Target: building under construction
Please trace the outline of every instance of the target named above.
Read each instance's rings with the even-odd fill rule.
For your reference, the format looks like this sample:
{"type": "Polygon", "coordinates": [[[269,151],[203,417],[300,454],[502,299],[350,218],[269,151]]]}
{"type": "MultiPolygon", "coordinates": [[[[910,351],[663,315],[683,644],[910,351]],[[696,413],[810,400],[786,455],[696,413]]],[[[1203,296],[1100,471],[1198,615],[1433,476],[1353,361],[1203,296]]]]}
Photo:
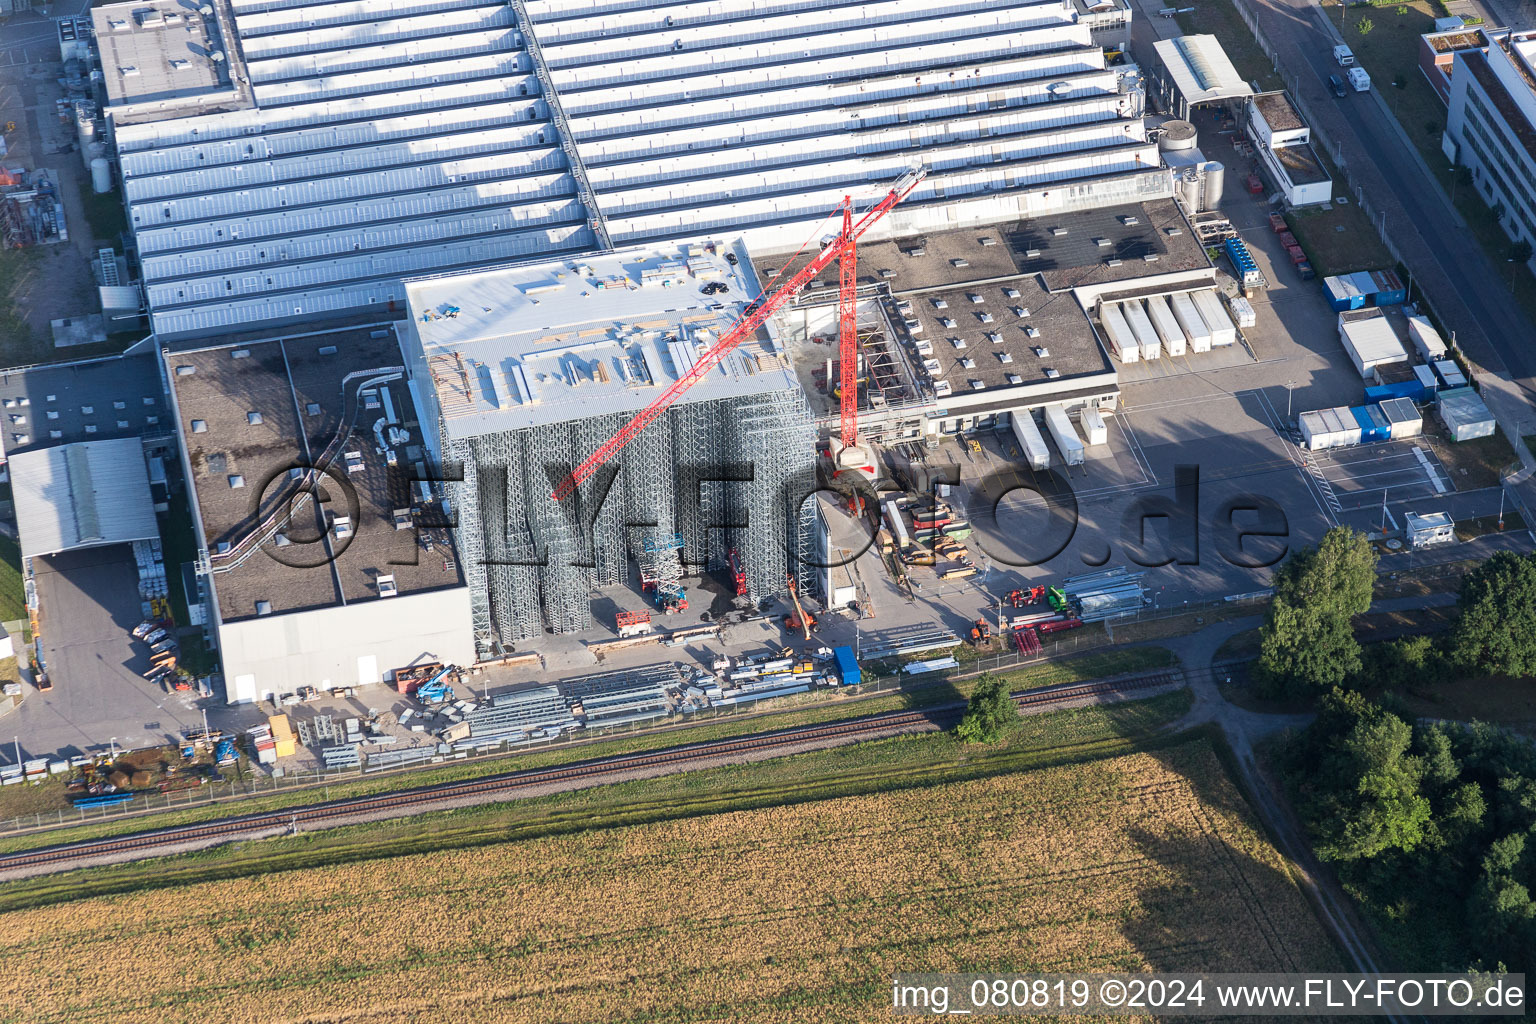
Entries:
{"type": "Polygon", "coordinates": [[[445,468],[444,492],[458,519],[457,541],[466,564],[476,641],[483,657],[501,646],[555,632],[577,632],[593,626],[592,601],[600,588],[641,585],[661,605],[685,576],[725,566],[733,549],[755,599],[779,594],[812,542],[815,432],[806,399],[774,337],[766,330],[747,340],[631,442],[569,501],[557,502],[551,495],[568,473],[693,367],[697,358],[735,323],[758,288],[747,254],[700,242],[630,249],[594,256],[407,283],[411,322],[403,342],[412,382],[432,452],[445,468]]]}

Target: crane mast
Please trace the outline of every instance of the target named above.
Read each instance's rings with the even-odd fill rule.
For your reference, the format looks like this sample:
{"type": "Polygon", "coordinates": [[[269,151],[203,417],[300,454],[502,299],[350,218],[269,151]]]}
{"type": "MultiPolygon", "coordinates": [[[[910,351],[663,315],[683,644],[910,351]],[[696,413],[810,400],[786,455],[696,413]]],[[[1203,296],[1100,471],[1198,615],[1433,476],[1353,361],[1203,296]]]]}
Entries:
{"type": "Polygon", "coordinates": [[[843,206],[842,251],[840,258],[839,330],[840,390],[840,438],[845,449],[857,444],[857,366],[858,360],[856,274],[856,239],[852,234],[852,197],[845,197],[843,206]]]}
{"type": "Polygon", "coordinates": [[[846,448],[851,431],[856,431],[856,421],[850,421],[849,410],[856,410],[856,394],[848,390],[854,377],[853,365],[857,358],[854,312],[850,285],[855,281],[853,265],[856,241],[921,182],[926,173],[920,167],[901,176],[880,201],[854,222],[849,199],[843,203],[844,222],[842,233],[792,277],[773,292],[748,304],[743,318],[702,355],[693,366],[567,476],[553,492],[555,501],[564,500],[628,443],[703,378],[771,316],[832,263],[847,254],[842,273],[844,295],[840,296],[842,380],[845,393],[842,399],[844,442],[846,448]]]}

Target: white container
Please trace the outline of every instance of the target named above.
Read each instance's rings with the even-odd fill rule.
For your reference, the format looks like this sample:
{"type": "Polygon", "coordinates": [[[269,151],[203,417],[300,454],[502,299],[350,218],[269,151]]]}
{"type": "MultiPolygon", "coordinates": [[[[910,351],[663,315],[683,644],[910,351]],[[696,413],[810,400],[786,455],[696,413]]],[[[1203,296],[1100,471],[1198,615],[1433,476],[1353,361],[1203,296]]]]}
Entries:
{"type": "Polygon", "coordinates": [[[1049,449],[1029,410],[1014,410],[1010,415],[1012,429],[1020,447],[1021,456],[1034,470],[1043,470],[1048,468],[1050,464],[1049,449]]]}
{"type": "Polygon", "coordinates": [[[1142,360],[1152,360],[1160,358],[1162,353],[1161,341],[1139,300],[1131,300],[1119,304],[1140,345],[1140,355],[1142,360]]]}
{"type": "Polygon", "coordinates": [[[1196,307],[1190,293],[1176,293],[1170,297],[1170,306],[1175,318],[1184,332],[1188,341],[1190,350],[1195,353],[1209,352],[1211,348],[1211,335],[1196,307]]]}
{"type": "Polygon", "coordinates": [[[1228,300],[1234,320],[1239,328],[1250,328],[1256,326],[1256,313],[1252,305],[1245,297],[1235,296],[1228,300]]]}
{"type": "Polygon", "coordinates": [[[97,157],[90,161],[90,169],[93,191],[98,194],[102,194],[110,192],[113,186],[113,181],[109,162],[103,157],[97,157]]]}
{"type": "Polygon", "coordinates": [[[1448,353],[1448,349],[1443,339],[1425,317],[1416,315],[1408,317],[1408,331],[1410,340],[1422,359],[1427,363],[1445,359],[1448,353]]]}
{"type": "Polygon", "coordinates": [[[1393,440],[1421,435],[1423,430],[1422,416],[1413,402],[1406,398],[1396,398],[1383,401],[1378,405],[1390,424],[1390,435],[1393,440]]]}
{"type": "Polygon", "coordinates": [[[1100,305],[1100,320],[1105,329],[1106,340],[1112,355],[1121,362],[1127,364],[1137,362],[1140,356],[1140,348],[1135,336],[1116,303],[1105,302],[1100,305]]]}
{"type": "Polygon", "coordinates": [[[1408,355],[1384,315],[1369,316],[1357,319],[1346,319],[1341,315],[1338,327],[1341,340],[1347,354],[1363,379],[1371,379],[1377,367],[1408,362],[1408,355]]]}
{"type": "Polygon", "coordinates": [[[1211,334],[1211,343],[1214,348],[1234,344],[1236,340],[1236,329],[1226,311],[1222,302],[1213,290],[1202,290],[1192,294],[1192,299],[1201,317],[1211,334]]]}
{"type": "Polygon", "coordinates": [[[1107,432],[1107,427],[1102,416],[1097,410],[1089,408],[1084,410],[1080,417],[1082,433],[1088,445],[1103,445],[1108,443],[1107,432]]]}
{"type": "Polygon", "coordinates": [[[1056,443],[1065,464],[1069,466],[1082,464],[1085,459],[1084,446],[1064,408],[1058,405],[1046,406],[1045,413],[1046,426],[1056,443]]]}
{"type": "Polygon", "coordinates": [[[1187,344],[1185,333],[1173,313],[1165,296],[1152,296],[1146,300],[1147,311],[1154,328],[1162,342],[1163,349],[1169,357],[1183,356],[1186,352],[1187,344]]]}

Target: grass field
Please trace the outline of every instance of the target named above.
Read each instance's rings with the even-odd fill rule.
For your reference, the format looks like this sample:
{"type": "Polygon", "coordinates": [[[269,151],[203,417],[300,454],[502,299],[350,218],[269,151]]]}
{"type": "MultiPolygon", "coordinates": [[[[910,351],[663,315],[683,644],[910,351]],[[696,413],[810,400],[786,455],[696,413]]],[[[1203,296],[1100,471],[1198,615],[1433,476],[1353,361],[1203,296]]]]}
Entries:
{"type": "Polygon", "coordinates": [[[28,618],[27,612],[19,546],[17,541],[6,535],[0,533],[0,622],[28,618]]]}
{"type": "MultiPolygon", "coordinates": [[[[8,961],[30,965],[13,978],[0,1021],[235,1018],[247,1021],[563,1020],[836,1021],[886,1019],[890,973],[901,970],[1339,970],[1338,960],[1280,857],[1263,837],[1208,742],[1196,739],[1149,751],[949,782],[613,827],[570,800],[570,834],[520,837],[514,829],[490,845],[189,885],[0,914],[0,950],[8,961]]],[[[913,748],[952,742],[931,737],[880,745],[899,780],[913,748]]]]}
{"type": "MultiPolygon", "coordinates": [[[[0,838],[0,852],[195,822],[236,814],[254,813],[311,803],[323,798],[337,799],[646,750],[874,714],[884,711],[928,707],[961,699],[969,693],[974,681],[962,681],[861,699],[844,698],[801,709],[723,719],[717,722],[513,756],[453,763],[436,768],[339,781],[323,787],[288,790],[262,796],[199,803],[186,807],[96,820],[72,827],[0,838]]],[[[1174,656],[1164,648],[1138,647],[1095,652],[1059,661],[1048,662],[1001,674],[1015,691],[1171,666],[1174,656]]],[[[67,795],[59,779],[42,785],[42,798],[23,785],[0,790],[0,822],[21,816],[54,813],[67,804],[67,795]]],[[[206,801],[212,790],[189,791],[189,800],[206,801]]]]}

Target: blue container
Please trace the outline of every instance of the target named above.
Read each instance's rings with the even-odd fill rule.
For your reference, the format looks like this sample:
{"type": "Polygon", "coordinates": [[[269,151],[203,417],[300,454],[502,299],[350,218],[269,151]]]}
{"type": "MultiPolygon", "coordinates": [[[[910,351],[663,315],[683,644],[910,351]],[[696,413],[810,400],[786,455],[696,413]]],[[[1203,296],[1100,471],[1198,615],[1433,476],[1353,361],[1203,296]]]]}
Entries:
{"type": "Polygon", "coordinates": [[[833,649],[833,655],[840,677],[842,685],[846,686],[857,685],[861,680],[861,673],[852,648],[848,646],[840,646],[833,649]]]}
{"type": "Polygon", "coordinates": [[[1406,289],[1402,281],[1392,270],[1368,272],[1372,282],[1374,303],[1378,306],[1399,305],[1406,301],[1406,289]]]}
{"type": "Polygon", "coordinates": [[[1366,387],[1364,391],[1366,404],[1374,404],[1395,398],[1407,398],[1417,403],[1425,400],[1426,393],[1423,381],[1417,380],[1398,382],[1390,384],[1366,387]]]}
{"type": "Polygon", "coordinates": [[[1390,424],[1377,406],[1352,407],[1350,411],[1356,421],[1361,427],[1361,443],[1390,439],[1390,424]]]}
{"type": "Polygon", "coordinates": [[[1369,290],[1363,290],[1357,280],[1358,274],[1326,277],[1323,283],[1325,295],[1332,309],[1336,312],[1362,308],[1368,304],[1370,296],[1369,290]]]}

